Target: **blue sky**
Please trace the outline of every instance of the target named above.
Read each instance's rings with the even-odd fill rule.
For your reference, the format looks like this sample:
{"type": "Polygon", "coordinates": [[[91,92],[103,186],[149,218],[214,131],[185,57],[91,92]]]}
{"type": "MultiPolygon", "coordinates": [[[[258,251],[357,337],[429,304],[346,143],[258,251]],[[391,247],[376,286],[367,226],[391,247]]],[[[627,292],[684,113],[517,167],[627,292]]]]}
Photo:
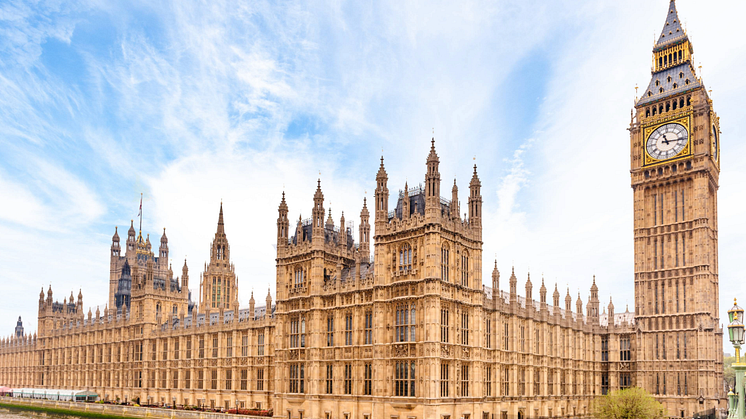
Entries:
{"type": "MultiPolygon", "coordinates": [[[[243,305],[253,290],[263,297],[269,285],[274,293],[274,228],[281,191],[286,190],[291,217],[309,216],[317,176],[336,221],[343,212],[357,224],[363,197],[371,196],[380,155],[384,154],[392,191],[423,181],[430,137],[435,136],[445,192],[456,177],[464,203],[473,162],[478,163],[484,198],[484,280],[486,284],[496,256],[505,289],[512,264],[522,285],[530,271],[535,287],[542,278],[586,302],[594,274],[605,304],[612,295],[618,311],[633,303],[632,262],[632,215],[627,128],[636,84],[644,88],[649,81],[652,43],[664,23],[668,0],[615,2],[510,0],[447,2],[252,1],[74,2],[0,2],[0,237],[0,276],[5,292],[0,295],[0,329],[10,333],[19,314],[29,330],[35,330],[37,295],[51,284],[58,300],[82,288],[86,309],[105,305],[108,288],[108,252],[115,225],[124,230],[136,215],[140,192],[145,195],[143,231],[159,237],[165,226],[175,267],[188,260],[195,297],[222,200],[243,305]]],[[[723,153],[720,196],[720,276],[723,311],[733,296],[746,295],[746,268],[737,262],[744,252],[743,189],[746,171],[742,161],[746,123],[740,109],[746,88],[740,71],[746,63],[739,19],[746,11],[743,2],[678,0],[677,6],[695,46],[695,57],[721,118],[723,153]]]]}

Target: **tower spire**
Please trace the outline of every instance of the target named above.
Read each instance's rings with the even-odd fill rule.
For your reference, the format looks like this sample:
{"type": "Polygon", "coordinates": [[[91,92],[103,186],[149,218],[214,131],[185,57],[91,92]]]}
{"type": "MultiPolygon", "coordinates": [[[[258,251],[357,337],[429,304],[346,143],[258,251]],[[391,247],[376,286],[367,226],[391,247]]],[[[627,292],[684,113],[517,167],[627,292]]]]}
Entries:
{"type": "Polygon", "coordinates": [[[219,214],[218,224],[217,231],[220,235],[224,233],[224,225],[223,208],[222,201],[221,199],[219,214]]]}

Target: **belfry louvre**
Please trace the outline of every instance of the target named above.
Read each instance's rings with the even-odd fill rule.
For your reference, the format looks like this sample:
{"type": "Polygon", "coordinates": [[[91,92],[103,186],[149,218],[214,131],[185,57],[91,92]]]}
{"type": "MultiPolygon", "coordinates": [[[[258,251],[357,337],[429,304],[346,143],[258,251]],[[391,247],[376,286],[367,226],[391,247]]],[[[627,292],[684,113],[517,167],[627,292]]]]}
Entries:
{"type": "Polygon", "coordinates": [[[0,342],[0,386],[43,388],[84,388],[97,392],[103,399],[158,404],[272,409],[277,418],[508,418],[589,416],[592,400],[608,391],[633,386],[643,387],[664,403],[669,415],[689,417],[701,410],[725,407],[722,385],[722,330],[719,325],[717,262],[717,194],[719,167],[719,120],[690,60],[692,48],[681,26],[672,0],[663,32],[654,52],[654,69],[649,88],[637,103],[630,127],[630,158],[635,217],[635,309],[618,313],[610,299],[602,308],[594,278],[587,303],[541,281],[535,301],[531,276],[521,281],[523,296],[518,295],[518,277],[511,271],[507,292],[500,290],[501,275],[495,263],[489,287],[482,284],[482,186],[475,167],[469,186],[466,215],[462,218],[455,181],[450,200],[441,197],[439,165],[434,139],[427,160],[424,186],[399,190],[392,211],[383,157],[378,171],[373,205],[374,255],[370,257],[371,229],[368,203],[363,199],[357,232],[348,226],[343,214],[337,225],[326,212],[320,180],[316,187],[311,218],[291,223],[283,192],[277,219],[276,300],[268,294],[263,306],[257,306],[252,293],[248,308],[239,307],[235,269],[231,261],[222,205],[208,263],[200,275],[200,303],[190,301],[188,264],[176,278],[169,264],[168,240],[164,231],[158,250],[131,225],[122,250],[116,230],[111,244],[109,298],[106,309],[84,312],[82,293],[55,302],[51,288],[39,294],[38,331],[32,336],[17,335],[0,342]],[[680,148],[665,139],[673,131],[680,148]],[[681,84],[668,80],[681,75],[681,84]]]}

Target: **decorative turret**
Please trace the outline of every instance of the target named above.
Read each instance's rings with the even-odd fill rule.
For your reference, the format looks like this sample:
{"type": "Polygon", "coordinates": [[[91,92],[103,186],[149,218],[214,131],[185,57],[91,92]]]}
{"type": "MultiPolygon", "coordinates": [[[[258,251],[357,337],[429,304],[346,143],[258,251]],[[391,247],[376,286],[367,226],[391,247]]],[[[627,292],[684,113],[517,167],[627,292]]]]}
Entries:
{"type": "Polygon", "coordinates": [[[382,155],[379,170],[376,177],[377,186],[375,192],[375,197],[376,201],[375,206],[375,222],[377,223],[381,222],[385,223],[388,222],[388,208],[389,192],[387,186],[388,177],[384,165],[384,159],[382,155]]]}
{"type": "Polygon", "coordinates": [[[359,229],[359,247],[360,255],[361,259],[367,262],[370,260],[370,234],[369,213],[367,207],[367,200],[365,197],[363,207],[360,214],[361,222],[359,229]]]}
{"type": "Polygon", "coordinates": [[[570,313],[572,311],[571,308],[571,304],[572,302],[571,297],[569,293],[569,286],[567,289],[567,293],[565,299],[565,309],[567,313],[570,313]]]}
{"type": "Polygon", "coordinates": [[[495,259],[492,275],[493,300],[497,298],[498,295],[499,297],[499,278],[500,276],[499,271],[497,266],[497,262],[495,259]]]}
{"type": "Polygon", "coordinates": [[[532,300],[532,283],[530,279],[530,274],[529,272],[528,277],[525,286],[526,295],[525,293],[527,303],[526,304],[527,307],[529,307],[532,300]]]}
{"type": "Polygon", "coordinates": [[[323,193],[320,186],[320,179],[318,179],[317,189],[314,195],[314,206],[312,212],[312,219],[313,223],[312,230],[312,240],[319,238],[323,244],[324,237],[324,219],[323,221],[324,213],[324,209],[323,204],[324,198],[323,193]]]}
{"type": "Polygon", "coordinates": [[[425,213],[427,218],[439,216],[440,212],[440,184],[439,163],[439,159],[434,146],[434,137],[431,142],[431,149],[426,161],[427,165],[425,200],[425,213]]]}
{"type": "Polygon", "coordinates": [[[608,307],[608,325],[613,327],[614,323],[614,306],[612,301],[612,297],[610,297],[610,301],[608,307]]]}
{"type": "Polygon", "coordinates": [[[475,163],[474,168],[473,176],[470,183],[469,208],[469,220],[470,224],[477,227],[481,226],[482,208],[481,183],[477,174],[477,167],[475,163]]]}
{"type": "Polygon", "coordinates": [[[111,253],[112,257],[119,257],[120,255],[120,239],[118,233],[116,225],[115,227],[115,232],[112,238],[111,253]]]}
{"type": "Polygon", "coordinates": [[[340,220],[340,226],[339,243],[342,248],[345,249],[347,248],[347,234],[345,222],[344,211],[342,211],[342,214],[340,220]]]}
{"type": "Polygon", "coordinates": [[[168,243],[168,239],[166,235],[166,230],[164,226],[162,236],[160,240],[159,254],[160,260],[159,258],[159,263],[163,266],[167,266],[169,254],[168,243]]]}
{"type": "Polygon", "coordinates": [[[40,312],[43,308],[44,306],[44,296],[43,285],[41,288],[39,302],[39,308],[40,312]]]}
{"type": "Polygon", "coordinates": [[[407,220],[410,216],[410,202],[409,197],[408,182],[405,181],[405,185],[402,197],[402,220],[407,220]]]}
{"type": "Polygon", "coordinates": [[[189,279],[187,262],[185,257],[185,259],[184,264],[182,269],[182,273],[181,282],[182,290],[188,290],[189,279]]]}
{"type": "Polygon", "coordinates": [[[50,285],[47,294],[47,305],[51,306],[51,305],[53,302],[53,293],[51,287],[51,283],[50,285]]]}
{"type": "Polygon", "coordinates": [[[553,293],[553,306],[558,307],[559,307],[560,297],[560,293],[558,292],[558,288],[556,282],[555,285],[555,289],[553,293]]]}
{"type": "Polygon", "coordinates": [[[583,312],[582,310],[583,304],[580,293],[578,293],[578,295],[576,303],[576,310],[577,314],[582,316],[583,312]]]}
{"type": "Polygon", "coordinates": [[[589,302],[587,306],[587,314],[589,318],[593,321],[597,322],[599,317],[599,309],[598,288],[595,280],[595,276],[594,274],[592,285],[590,289],[590,293],[589,302]]]}
{"type": "Polygon", "coordinates": [[[133,220],[131,220],[131,225],[129,231],[128,229],[127,247],[127,251],[133,251],[135,250],[136,240],[136,232],[133,225],[133,220]]]}
{"type": "Polygon", "coordinates": [[[268,294],[267,294],[265,302],[266,302],[266,313],[267,317],[271,317],[272,307],[272,299],[271,295],[270,288],[268,288],[268,294]]]}
{"type": "Polygon", "coordinates": [[[544,306],[546,305],[546,296],[547,290],[545,286],[544,279],[542,276],[542,284],[540,290],[540,301],[543,307],[544,306]]]}
{"type": "Polygon", "coordinates": [[[24,337],[24,330],[21,318],[19,315],[18,319],[17,324],[15,328],[15,337],[20,338],[24,337]]]}
{"type": "Polygon", "coordinates": [[[252,289],[251,296],[249,302],[249,317],[250,319],[254,319],[255,313],[255,301],[253,293],[253,291],[252,289]]]}
{"type": "Polygon", "coordinates": [[[328,217],[325,226],[326,229],[333,230],[334,226],[334,223],[332,217],[332,215],[331,206],[328,211],[328,217]]]}
{"type": "Polygon", "coordinates": [[[288,211],[288,207],[285,198],[285,193],[283,190],[282,195],[282,199],[280,204],[278,208],[277,231],[277,241],[278,251],[280,247],[287,246],[288,242],[289,228],[288,211]]]}
{"type": "Polygon", "coordinates": [[[510,300],[511,304],[517,301],[517,277],[515,276],[514,267],[512,269],[511,275],[509,279],[510,289],[510,300]]]}
{"type": "Polygon", "coordinates": [[[450,214],[451,218],[455,220],[460,219],[459,213],[458,194],[458,188],[456,183],[456,179],[454,177],[454,183],[452,189],[452,196],[450,210],[450,214]]]}

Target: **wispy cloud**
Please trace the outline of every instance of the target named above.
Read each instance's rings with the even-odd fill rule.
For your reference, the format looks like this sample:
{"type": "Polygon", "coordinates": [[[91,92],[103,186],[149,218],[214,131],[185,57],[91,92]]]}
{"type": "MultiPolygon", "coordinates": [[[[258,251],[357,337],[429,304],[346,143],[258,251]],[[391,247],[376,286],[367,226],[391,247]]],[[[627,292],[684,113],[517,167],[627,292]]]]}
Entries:
{"type": "MultiPolygon", "coordinates": [[[[523,277],[528,269],[585,291],[596,272],[602,294],[632,302],[632,252],[627,127],[635,84],[647,83],[652,32],[660,30],[666,6],[657,3],[547,2],[513,0],[473,2],[286,3],[256,2],[50,2],[5,2],[0,7],[0,196],[8,197],[0,209],[0,233],[17,241],[0,244],[0,264],[13,267],[2,274],[14,283],[13,304],[0,298],[0,329],[10,330],[16,312],[32,321],[38,284],[21,285],[23,278],[54,278],[55,291],[83,287],[87,305],[105,302],[108,267],[106,257],[113,226],[126,224],[135,214],[140,191],[148,196],[145,229],[157,235],[167,226],[174,261],[187,256],[191,270],[199,272],[213,233],[220,199],[224,199],[228,232],[240,281],[242,298],[274,281],[274,222],[281,191],[285,189],[292,214],[308,216],[316,178],[320,175],[327,203],[337,221],[343,209],[348,221],[356,220],[366,190],[370,197],[379,155],[383,148],[392,190],[421,181],[433,127],[445,183],[455,177],[464,191],[475,155],[482,181],[486,215],[484,237],[485,261],[496,255],[504,271],[512,261],[523,277]],[[45,265],[32,270],[29,255],[42,251],[45,265]]],[[[738,10],[680,0],[680,14],[686,16],[705,70],[705,82],[713,84],[724,131],[723,155],[740,155],[744,146],[737,143],[746,125],[736,110],[745,87],[734,74],[744,60],[717,39],[742,40],[729,34],[740,26],[716,23],[734,20],[738,10]]],[[[746,171],[725,157],[721,198],[721,265],[723,282],[740,271],[734,255],[746,250],[731,234],[746,230],[737,210],[743,201],[735,185],[746,182],[746,171]]]]}

